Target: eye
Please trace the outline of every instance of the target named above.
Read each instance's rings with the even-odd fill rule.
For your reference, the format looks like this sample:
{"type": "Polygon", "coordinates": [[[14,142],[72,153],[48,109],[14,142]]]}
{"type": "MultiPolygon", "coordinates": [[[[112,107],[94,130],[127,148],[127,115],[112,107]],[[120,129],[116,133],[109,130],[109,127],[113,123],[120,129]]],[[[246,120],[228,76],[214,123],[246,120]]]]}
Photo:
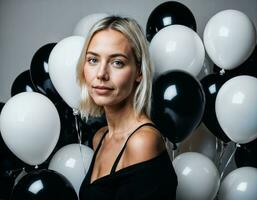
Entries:
{"type": "Polygon", "coordinates": [[[125,64],[123,61],[119,60],[115,60],[113,61],[112,62],[112,66],[113,66],[117,68],[122,68],[125,64]]]}
{"type": "Polygon", "coordinates": [[[96,65],[98,61],[99,60],[95,57],[89,57],[88,56],[87,61],[90,65],[96,65]]]}

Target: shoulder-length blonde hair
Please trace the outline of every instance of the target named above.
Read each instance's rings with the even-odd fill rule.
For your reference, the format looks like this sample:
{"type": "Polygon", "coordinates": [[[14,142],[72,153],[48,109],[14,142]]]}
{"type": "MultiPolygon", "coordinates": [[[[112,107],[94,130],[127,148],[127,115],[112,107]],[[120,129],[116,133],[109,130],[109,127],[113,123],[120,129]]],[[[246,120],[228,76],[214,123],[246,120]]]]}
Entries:
{"type": "Polygon", "coordinates": [[[130,41],[135,58],[137,63],[141,70],[142,78],[136,89],[133,100],[133,105],[134,109],[138,115],[143,113],[150,117],[151,102],[152,82],[152,65],[150,59],[149,52],[146,39],[141,28],[135,20],[130,18],[125,18],[117,16],[109,16],[97,22],[91,29],[88,34],[81,54],[79,60],[77,67],[77,80],[81,88],[81,93],[80,110],[81,116],[87,119],[90,115],[96,117],[103,114],[104,110],[102,106],[98,106],[89,95],[86,87],[86,83],[84,75],[84,69],[86,53],[91,40],[96,33],[103,30],[110,29],[117,31],[121,33],[130,41]]]}

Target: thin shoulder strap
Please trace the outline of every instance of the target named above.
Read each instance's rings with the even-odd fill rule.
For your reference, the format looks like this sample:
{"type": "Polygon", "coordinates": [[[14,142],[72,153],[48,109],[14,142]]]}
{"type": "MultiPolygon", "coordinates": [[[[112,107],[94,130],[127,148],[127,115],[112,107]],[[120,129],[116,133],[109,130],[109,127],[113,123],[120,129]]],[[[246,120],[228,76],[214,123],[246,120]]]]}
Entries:
{"type": "Polygon", "coordinates": [[[117,157],[112,167],[110,174],[113,174],[114,173],[116,169],[120,159],[126,147],[128,141],[133,134],[138,130],[144,126],[151,126],[155,128],[157,127],[152,123],[146,123],[144,124],[143,124],[136,128],[128,137],[123,147],[117,157]]]}
{"type": "Polygon", "coordinates": [[[100,141],[99,142],[95,151],[95,155],[96,155],[100,148],[102,144],[102,142],[108,132],[108,129],[107,129],[102,136],[100,141]]]}
{"type": "Polygon", "coordinates": [[[107,129],[102,136],[102,137],[99,142],[95,151],[93,155],[93,158],[92,158],[90,166],[88,172],[90,178],[88,180],[90,184],[91,179],[90,181],[92,173],[93,170],[96,157],[97,154],[102,144],[102,142],[104,138],[108,132],[108,129],[107,129]]]}

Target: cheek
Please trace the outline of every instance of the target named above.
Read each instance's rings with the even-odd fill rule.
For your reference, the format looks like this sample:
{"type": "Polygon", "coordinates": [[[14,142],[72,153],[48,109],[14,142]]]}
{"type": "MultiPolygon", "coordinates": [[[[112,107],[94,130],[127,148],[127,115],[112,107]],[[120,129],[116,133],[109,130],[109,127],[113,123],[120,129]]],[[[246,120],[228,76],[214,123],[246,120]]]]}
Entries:
{"type": "Polygon", "coordinates": [[[85,85],[89,94],[91,94],[91,90],[90,83],[91,82],[90,79],[90,75],[89,71],[85,69],[85,68],[84,66],[84,71],[85,85]]]}
{"type": "Polygon", "coordinates": [[[84,69],[84,76],[86,84],[88,85],[88,84],[92,78],[92,73],[85,64],[84,69]]]}
{"type": "Polygon", "coordinates": [[[120,88],[124,90],[124,92],[128,92],[132,90],[134,85],[135,85],[135,76],[133,72],[129,71],[128,72],[124,72],[124,73],[117,76],[116,77],[116,82],[119,86],[120,88]]]}

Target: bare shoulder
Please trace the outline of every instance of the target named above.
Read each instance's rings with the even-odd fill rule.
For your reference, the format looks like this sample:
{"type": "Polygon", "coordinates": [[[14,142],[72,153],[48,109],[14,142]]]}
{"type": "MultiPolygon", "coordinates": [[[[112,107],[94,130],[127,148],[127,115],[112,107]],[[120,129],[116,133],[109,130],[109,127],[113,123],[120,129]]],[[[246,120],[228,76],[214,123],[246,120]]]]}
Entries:
{"type": "Polygon", "coordinates": [[[165,144],[163,139],[160,133],[156,128],[149,126],[143,126],[138,130],[134,133],[128,141],[125,152],[125,158],[127,165],[135,164],[136,163],[151,159],[151,158],[155,157],[165,150],[165,144]]]}
{"type": "Polygon", "coordinates": [[[94,134],[93,139],[93,148],[95,151],[103,135],[107,130],[107,128],[109,127],[105,126],[101,128],[94,134]]]}

